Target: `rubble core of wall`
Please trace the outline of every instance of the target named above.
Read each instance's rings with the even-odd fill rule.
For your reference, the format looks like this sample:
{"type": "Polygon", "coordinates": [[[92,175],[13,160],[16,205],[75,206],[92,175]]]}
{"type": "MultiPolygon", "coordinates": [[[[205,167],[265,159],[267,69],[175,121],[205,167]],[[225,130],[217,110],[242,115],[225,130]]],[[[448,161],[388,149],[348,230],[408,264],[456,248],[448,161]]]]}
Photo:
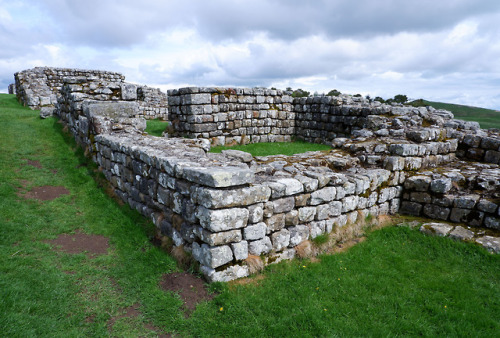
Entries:
{"type": "Polygon", "coordinates": [[[267,142],[290,142],[295,134],[295,114],[292,110],[292,97],[281,90],[258,88],[231,88],[191,87],[168,91],[170,120],[175,131],[173,137],[186,136],[192,138],[205,138],[211,140],[212,145],[228,145],[267,142]]]}

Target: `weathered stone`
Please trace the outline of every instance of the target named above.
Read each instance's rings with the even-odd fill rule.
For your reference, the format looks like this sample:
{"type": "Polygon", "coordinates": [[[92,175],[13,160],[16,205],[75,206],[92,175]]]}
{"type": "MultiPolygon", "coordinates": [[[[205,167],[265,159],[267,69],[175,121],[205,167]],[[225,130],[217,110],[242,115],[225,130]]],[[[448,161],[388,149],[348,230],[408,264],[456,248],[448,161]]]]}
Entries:
{"type": "Polygon", "coordinates": [[[287,229],[283,229],[279,231],[272,234],[271,237],[272,242],[274,251],[280,251],[287,247],[289,245],[290,241],[290,233],[287,229]]]}
{"type": "Polygon", "coordinates": [[[405,189],[413,190],[423,192],[427,191],[431,182],[431,178],[429,176],[417,175],[415,176],[410,177],[405,181],[404,185],[405,189]]]}
{"type": "Polygon", "coordinates": [[[230,243],[238,242],[242,240],[241,230],[233,230],[221,232],[217,232],[213,233],[201,227],[197,227],[195,230],[195,234],[204,242],[211,246],[215,246],[222,245],[230,243]]]}
{"type": "Polygon", "coordinates": [[[329,202],[333,200],[336,196],[336,188],[334,187],[326,187],[319,190],[315,191],[311,193],[310,205],[317,205],[329,202]]]}
{"type": "Polygon", "coordinates": [[[295,200],[294,197],[285,197],[287,198],[283,198],[272,201],[274,208],[274,213],[282,213],[290,211],[294,208],[295,204],[295,200]]]}
{"type": "Polygon", "coordinates": [[[267,233],[282,230],[285,226],[285,215],[286,214],[282,213],[280,214],[276,214],[270,217],[264,221],[266,223],[267,229],[267,233]]]}
{"type": "Polygon", "coordinates": [[[443,194],[446,193],[451,190],[452,186],[452,182],[451,179],[447,178],[442,178],[440,179],[432,180],[430,184],[430,190],[435,193],[443,194]]]}
{"type": "Polygon", "coordinates": [[[223,154],[228,157],[236,159],[246,163],[250,162],[253,160],[253,156],[249,153],[243,151],[237,150],[229,149],[227,150],[223,150],[222,153],[223,154]]]}
{"type": "Polygon", "coordinates": [[[422,209],[422,205],[420,203],[405,201],[404,200],[401,204],[400,210],[399,211],[404,214],[407,214],[415,216],[419,216],[422,209]]]}
{"type": "Polygon", "coordinates": [[[323,204],[316,207],[316,211],[315,220],[324,220],[328,219],[330,215],[329,212],[329,205],[327,204],[323,204]]]}
{"type": "Polygon", "coordinates": [[[324,234],[326,231],[326,222],[324,221],[315,221],[310,223],[310,237],[314,239],[315,238],[320,235],[324,234]]]}
{"type": "Polygon", "coordinates": [[[412,202],[425,203],[431,203],[432,200],[431,195],[425,192],[413,192],[409,195],[411,196],[410,199],[412,202]]]}
{"type": "Polygon", "coordinates": [[[249,225],[243,229],[243,236],[245,240],[255,240],[264,238],[266,233],[267,227],[266,223],[262,222],[259,223],[250,225],[249,225]]]}
{"type": "Polygon", "coordinates": [[[310,194],[300,194],[302,195],[298,195],[294,196],[295,200],[295,206],[298,207],[306,206],[308,201],[310,200],[310,194]]]}
{"type": "Polygon", "coordinates": [[[236,260],[245,260],[248,256],[248,242],[246,241],[241,241],[237,243],[231,243],[231,247],[233,251],[235,261],[236,260]]]}
{"type": "Polygon", "coordinates": [[[285,226],[293,226],[298,224],[299,222],[298,214],[298,210],[293,210],[285,214],[285,226]]]}
{"type": "Polygon", "coordinates": [[[137,85],[136,85],[129,83],[123,83],[121,86],[121,96],[122,100],[128,101],[137,100],[137,85]]]}
{"type": "Polygon", "coordinates": [[[249,213],[247,209],[241,208],[221,209],[213,210],[200,206],[196,211],[196,217],[200,220],[200,224],[206,229],[215,232],[231,230],[241,228],[246,226],[248,219],[249,213]]]}
{"type": "Polygon", "coordinates": [[[454,227],[447,224],[441,223],[426,223],[421,226],[420,231],[421,231],[428,234],[435,234],[439,236],[445,236],[449,234],[449,233],[453,228],[454,227]]]}
{"type": "Polygon", "coordinates": [[[188,181],[215,188],[237,186],[255,182],[255,173],[248,169],[244,169],[236,167],[227,167],[214,167],[210,168],[202,167],[188,167],[184,169],[182,177],[188,181]]]}
{"type": "Polygon", "coordinates": [[[352,196],[349,196],[345,197],[342,201],[342,213],[345,213],[350,211],[355,210],[358,204],[359,199],[360,198],[356,195],[352,196]]]}
{"type": "Polygon", "coordinates": [[[457,197],[454,201],[454,207],[456,208],[469,209],[473,209],[477,201],[479,200],[480,196],[478,195],[464,195],[466,196],[461,196],[457,197]]]}
{"type": "Polygon", "coordinates": [[[223,265],[228,263],[233,260],[233,254],[231,248],[227,245],[212,247],[206,244],[199,245],[198,243],[194,242],[192,247],[192,251],[193,257],[203,265],[212,268],[216,268],[223,265]]]}
{"type": "Polygon", "coordinates": [[[257,223],[262,221],[263,220],[264,212],[263,208],[264,204],[263,203],[259,203],[259,204],[252,205],[247,208],[249,212],[249,216],[248,221],[250,223],[257,223]]]}
{"type": "Polygon", "coordinates": [[[500,218],[496,217],[486,217],[484,221],[484,225],[489,228],[500,230],[500,218]]]}
{"type": "Polygon", "coordinates": [[[267,201],[271,195],[271,191],[269,187],[262,185],[257,185],[249,187],[229,190],[223,190],[200,187],[194,190],[194,200],[205,207],[214,209],[234,207],[235,206],[245,206],[267,201]]]}
{"type": "Polygon", "coordinates": [[[316,213],[316,207],[303,207],[298,209],[298,214],[299,222],[308,222],[313,221],[316,213]]]}
{"type": "Polygon", "coordinates": [[[294,227],[291,227],[288,229],[290,234],[290,241],[289,246],[292,247],[296,246],[309,238],[309,229],[310,228],[305,225],[298,225],[294,227]]]}
{"type": "Polygon", "coordinates": [[[318,189],[318,180],[316,179],[305,176],[300,175],[296,175],[294,178],[301,182],[303,184],[305,193],[306,192],[310,192],[315,191],[318,189]]]}
{"type": "Polygon", "coordinates": [[[464,241],[467,240],[471,240],[474,236],[474,232],[471,231],[460,226],[456,226],[454,230],[450,232],[449,237],[455,239],[464,241]]]}
{"type": "Polygon", "coordinates": [[[478,210],[490,213],[495,213],[495,210],[496,212],[498,206],[497,204],[485,199],[481,199],[477,204],[477,208],[478,210]]]}
{"type": "Polygon", "coordinates": [[[426,204],[423,209],[423,214],[428,217],[430,218],[442,220],[447,220],[450,213],[450,209],[449,208],[441,207],[437,205],[431,204],[426,204]]]}
{"type": "Polygon", "coordinates": [[[262,239],[255,241],[253,241],[249,242],[248,250],[249,254],[253,255],[258,256],[269,253],[272,249],[272,246],[271,239],[267,236],[262,239]]]}
{"type": "Polygon", "coordinates": [[[206,266],[201,266],[200,270],[209,282],[228,282],[236,279],[243,278],[249,276],[249,270],[248,266],[233,265],[221,271],[216,271],[216,270],[206,266]]]}
{"type": "Polygon", "coordinates": [[[277,180],[277,182],[278,183],[285,185],[285,196],[295,195],[296,194],[301,193],[304,191],[304,187],[302,183],[299,181],[295,179],[289,178],[284,178],[277,180]]]}
{"type": "Polygon", "coordinates": [[[500,238],[498,237],[488,236],[484,236],[475,240],[476,242],[484,247],[489,251],[495,253],[500,253],[500,238]]]}

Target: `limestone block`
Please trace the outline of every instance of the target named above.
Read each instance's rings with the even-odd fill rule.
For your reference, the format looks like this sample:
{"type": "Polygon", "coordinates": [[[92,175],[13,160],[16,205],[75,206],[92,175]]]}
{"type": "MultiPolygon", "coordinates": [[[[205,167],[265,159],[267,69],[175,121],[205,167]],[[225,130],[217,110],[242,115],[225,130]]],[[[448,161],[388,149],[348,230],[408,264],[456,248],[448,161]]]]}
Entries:
{"type": "Polygon", "coordinates": [[[495,203],[485,199],[481,199],[477,204],[477,208],[478,210],[490,213],[495,213],[495,212],[497,209],[498,205],[495,203]]]}
{"type": "Polygon", "coordinates": [[[232,207],[237,206],[246,206],[267,201],[271,194],[271,189],[264,185],[257,185],[248,187],[228,190],[214,189],[202,187],[195,189],[193,199],[196,202],[206,207],[215,209],[232,207]]]}
{"type": "Polygon", "coordinates": [[[409,195],[411,196],[410,199],[412,202],[425,203],[431,203],[432,200],[431,195],[425,192],[413,192],[409,195]]]}
{"type": "Polygon", "coordinates": [[[182,178],[195,183],[206,186],[215,188],[236,186],[253,183],[255,179],[255,175],[253,171],[248,169],[244,169],[237,167],[228,167],[185,167],[182,173],[182,178]]]}
{"type": "Polygon", "coordinates": [[[474,232],[471,231],[460,226],[456,226],[454,230],[450,232],[449,237],[458,240],[463,240],[461,241],[469,240],[473,239],[474,235],[474,232]]]}
{"type": "Polygon", "coordinates": [[[398,171],[403,170],[405,165],[405,161],[404,157],[396,156],[389,156],[384,159],[383,167],[388,170],[391,171],[398,171]]]}
{"type": "Polygon", "coordinates": [[[126,101],[130,101],[137,100],[137,85],[136,85],[129,83],[124,83],[122,84],[121,85],[121,99],[126,101]]]}
{"type": "Polygon", "coordinates": [[[500,238],[498,237],[488,236],[484,236],[475,240],[476,242],[484,247],[489,251],[495,253],[500,253],[500,238]]]}
{"type": "Polygon", "coordinates": [[[249,153],[242,151],[230,149],[228,150],[224,150],[223,149],[222,154],[230,158],[233,158],[241,161],[247,163],[247,162],[251,162],[253,160],[253,156],[249,153]]]}
{"type": "Polygon", "coordinates": [[[301,207],[306,206],[308,202],[310,199],[310,194],[300,194],[302,195],[298,195],[294,196],[295,200],[295,206],[297,207],[301,207]]]}
{"type": "Polygon", "coordinates": [[[317,205],[329,202],[335,199],[336,195],[336,188],[334,187],[326,187],[319,190],[315,191],[311,193],[310,205],[317,205]]]}
{"type": "Polygon", "coordinates": [[[481,148],[488,150],[498,150],[500,147],[500,138],[486,137],[484,137],[481,142],[481,148]]]}
{"type": "Polygon", "coordinates": [[[206,244],[199,245],[198,243],[194,242],[192,246],[192,251],[193,257],[203,265],[212,268],[216,268],[223,265],[228,263],[233,260],[233,254],[231,248],[227,245],[212,247],[206,244]]]}
{"type": "Polygon", "coordinates": [[[420,231],[431,235],[435,234],[439,236],[447,236],[449,233],[453,228],[454,227],[447,224],[441,223],[425,223],[421,226],[420,231]]]}
{"type": "Polygon", "coordinates": [[[454,207],[456,208],[460,208],[465,209],[463,208],[469,209],[473,209],[477,201],[479,200],[480,196],[474,194],[470,195],[460,196],[454,199],[454,207]]]}
{"type": "Polygon", "coordinates": [[[267,227],[267,233],[278,231],[284,228],[285,226],[285,215],[286,214],[282,213],[280,214],[276,214],[268,218],[264,221],[267,227]]]}
{"type": "Polygon", "coordinates": [[[287,198],[283,198],[272,201],[274,209],[274,213],[282,213],[291,211],[294,208],[295,204],[295,198],[293,197],[285,197],[287,198]]]}
{"type": "Polygon", "coordinates": [[[450,213],[450,209],[449,208],[441,207],[437,205],[431,204],[426,204],[423,209],[423,214],[428,217],[433,219],[446,220],[447,220],[450,213]]]}
{"type": "Polygon", "coordinates": [[[258,223],[249,225],[243,229],[243,236],[245,240],[255,240],[264,238],[266,233],[267,227],[266,223],[262,222],[258,223]]]}
{"type": "Polygon", "coordinates": [[[258,256],[269,253],[272,249],[272,246],[271,239],[267,236],[262,239],[255,241],[253,241],[249,242],[248,246],[248,250],[249,254],[253,255],[258,256]]]}
{"type": "Polygon", "coordinates": [[[316,207],[316,211],[315,220],[324,220],[328,219],[330,215],[329,212],[329,205],[327,204],[321,204],[323,205],[319,205],[316,207]]]}
{"type": "Polygon", "coordinates": [[[214,233],[207,230],[201,227],[194,228],[194,233],[204,242],[211,246],[215,246],[227,244],[241,241],[242,237],[241,230],[233,230],[222,232],[218,232],[214,233]]]}
{"type": "Polygon", "coordinates": [[[318,189],[318,180],[316,179],[301,175],[296,175],[294,178],[301,182],[303,184],[305,193],[306,192],[310,192],[315,191],[318,189]]]}
{"type": "Polygon", "coordinates": [[[252,205],[248,207],[249,213],[249,217],[248,222],[251,223],[257,223],[262,221],[263,220],[264,212],[263,208],[264,204],[262,203],[257,203],[259,204],[252,205]]]}
{"type": "Polygon", "coordinates": [[[428,176],[418,175],[417,175],[407,178],[404,184],[404,188],[406,189],[424,192],[425,191],[427,191],[431,182],[431,177],[428,176]]]}
{"type": "Polygon", "coordinates": [[[430,190],[435,193],[442,194],[446,193],[451,190],[452,186],[452,180],[449,178],[439,178],[441,179],[432,180],[430,184],[430,190]]]}
{"type": "Polygon", "coordinates": [[[405,169],[408,170],[413,171],[418,170],[422,168],[422,158],[420,157],[407,157],[405,160],[405,169]]]}
{"type": "Polygon", "coordinates": [[[220,209],[214,210],[208,209],[202,206],[199,206],[196,211],[196,217],[200,220],[200,224],[206,229],[213,232],[217,232],[231,230],[241,228],[246,226],[248,219],[249,213],[248,209],[240,208],[220,209]]]}
{"type": "Polygon", "coordinates": [[[235,243],[231,243],[231,248],[232,248],[235,260],[245,260],[248,256],[248,242],[246,241],[240,241],[242,242],[235,243]]]}
{"type": "Polygon", "coordinates": [[[316,207],[303,207],[298,209],[298,214],[299,222],[303,223],[313,221],[316,213],[316,207]]]}
{"type": "Polygon", "coordinates": [[[283,229],[279,231],[272,234],[271,237],[274,252],[275,251],[280,251],[287,247],[289,245],[290,241],[290,234],[289,230],[285,229],[283,229]]]}
{"type": "Polygon", "coordinates": [[[489,150],[485,152],[485,154],[484,161],[490,163],[495,163],[500,164],[500,153],[499,151],[489,150]]]}
{"type": "Polygon", "coordinates": [[[417,156],[419,152],[419,145],[415,144],[392,144],[389,146],[389,150],[391,154],[402,156],[417,156]]]}
{"type": "Polygon", "coordinates": [[[314,239],[315,238],[320,235],[324,234],[326,231],[326,221],[322,220],[324,221],[317,221],[311,222],[309,228],[310,233],[310,237],[314,239]]]}
{"type": "Polygon", "coordinates": [[[422,209],[422,205],[419,203],[407,201],[402,201],[401,206],[399,211],[404,214],[407,214],[415,216],[419,216],[422,209]]]}
{"type": "Polygon", "coordinates": [[[284,178],[277,180],[277,182],[278,183],[285,185],[285,196],[295,195],[296,194],[301,193],[304,191],[304,187],[302,183],[296,179],[290,178],[284,178]]]}
{"type": "Polygon", "coordinates": [[[358,204],[359,198],[357,195],[352,195],[354,196],[349,196],[345,197],[342,201],[342,213],[344,213],[355,210],[358,204]]]}
{"type": "Polygon", "coordinates": [[[500,230],[500,218],[496,217],[486,217],[484,221],[484,225],[489,228],[493,229],[500,230]]]}
{"type": "Polygon", "coordinates": [[[208,282],[228,282],[236,279],[243,278],[249,276],[249,270],[248,266],[233,265],[222,271],[216,271],[216,270],[206,266],[201,266],[200,270],[208,282]]]}
{"type": "Polygon", "coordinates": [[[457,208],[453,208],[450,215],[450,220],[454,222],[464,222],[471,226],[479,226],[483,223],[484,213],[479,211],[474,210],[457,208]]]}
{"type": "Polygon", "coordinates": [[[305,225],[298,225],[294,227],[291,227],[288,229],[290,234],[290,241],[289,246],[292,247],[296,246],[309,238],[309,227],[305,225]]]}
{"type": "Polygon", "coordinates": [[[293,226],[298,224],[299,222],[298,214],[298,210],[291,210],[291,211],[285,214],[285,226],[293,226]]]}

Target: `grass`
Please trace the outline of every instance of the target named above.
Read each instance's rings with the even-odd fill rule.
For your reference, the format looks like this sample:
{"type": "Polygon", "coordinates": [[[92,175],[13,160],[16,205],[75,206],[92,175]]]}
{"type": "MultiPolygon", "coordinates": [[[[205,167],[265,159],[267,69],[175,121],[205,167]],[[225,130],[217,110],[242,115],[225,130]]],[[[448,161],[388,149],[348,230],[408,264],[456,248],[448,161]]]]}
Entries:
{"type": "Polygon", "coordinates": [[[279,142],[257,143],[245,145],[227,146],[221,146],[213,147],[209,152],[219,153],[223,150],[231,149],[244,151],[256,156],[283,155],[291,156],[291,155],[303,153],[309,151],[321,151],[330,150],[331,146],[320,144],[310,143],[299,140],[292,142],[279,142]]]}
{"type": "Polygon", "coordinates": [[[168,123],[169,122],[158,119],[154,119],[150,120],[146,120],[147,126],[145,130],[148,134],[161,137],[163,132],[165,131],[168,125],[168,123]]]}
{"type": "Polygon", "coordinates": [[[492,128],[496,128],[500,129],[500,111],[482,108],[453,104],[437,102],[422,100],[414,101],[416,105],[428,105],[433,107],[437,109],[443,109],[448,110],[454,113],[455,118],[464,120],[469,121],[476,121],[480,123],[481,128],[485,129],[492,128]]]}
{"type": "Polygon", "coordinates": [[[149,243],[154,226],[128,207],[120,205],[106,195],[93,166],[83,156],[55,118],[41,120],[36,112],[19,106],[12,95],[0,95],[0,150],[0,332],[7,337],[39,336],[43,337],[154,336],[155,332],[148,328],[147,322],[164,331],[186,336],[408,336],[497,336],[500,331],[500,255],[491,255],[480,247],[443,238],[425,236],[416,230],[403,227],[386,228],[369,233],[365,241],[340,254],[320,257],[320,261],[296,260],[266,267],[262,277],[250,283],[215,283],[210,288],[220,293],[211,301],[200,304],[189,318],[184,317],[179,296],[161,290],[158,286],[161,274],[179,270],[171,257],[149,243]],[[109,253],[90,260],[83,254],[71,255],[54,251],[46,241],[78,229],[89,234],[101,234],[111,239],[109,253]],[[23,184],[28,188],[43,185],[62,185],[70,190],[70,194],[51,201],[24,200],[16,194],[23,184]],[[111,318],[117,318],[132,304],[139,304],[141,315],[133,318],[119,318],[111,331],[108,327],[111,318]],[[42,169],[24,165],[27,159],[40,161],[42,169]]]}

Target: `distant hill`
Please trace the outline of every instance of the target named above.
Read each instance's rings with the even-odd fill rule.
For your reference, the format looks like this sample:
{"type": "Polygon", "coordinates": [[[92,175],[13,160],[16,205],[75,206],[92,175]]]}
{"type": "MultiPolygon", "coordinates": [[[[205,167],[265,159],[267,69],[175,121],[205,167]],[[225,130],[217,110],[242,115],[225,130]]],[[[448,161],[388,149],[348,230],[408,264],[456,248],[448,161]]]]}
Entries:
{"type": "Polygon", "coordinates": [[[415,106],[431,106],[437,109],[445,109],[450,111],[455,114],[455,118],[464,120],[469,121],[476,121],[480,123],[481,128],[485,129],[492,128],[496,128],[500,129],[500,111],[476,107],[461,105],[437,102],[430,101],[424,100],[416,100],[409,103],[415,106]]]}

